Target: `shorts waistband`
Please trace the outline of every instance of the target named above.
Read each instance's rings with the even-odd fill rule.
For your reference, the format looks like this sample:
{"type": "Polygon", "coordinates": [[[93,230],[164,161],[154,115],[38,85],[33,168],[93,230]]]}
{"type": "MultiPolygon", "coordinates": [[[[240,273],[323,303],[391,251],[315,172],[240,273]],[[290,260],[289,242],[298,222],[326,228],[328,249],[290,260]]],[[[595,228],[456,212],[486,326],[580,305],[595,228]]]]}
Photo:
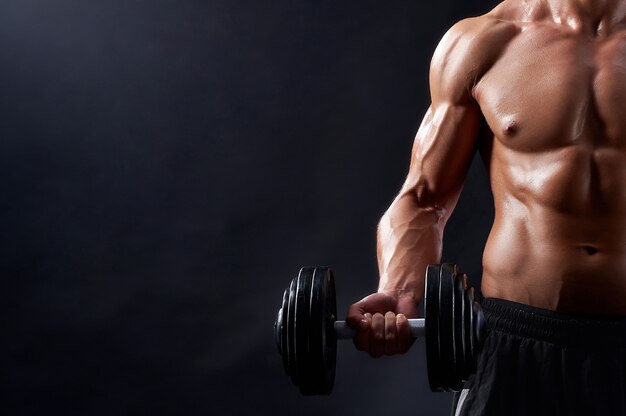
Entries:
{"type": "Polygon", "coordinates": [[[488,330],[494,330],[524,337],[536,339],[556,344],[567,345],[589,345],[621,347],[626,348],[626,316],[613,316],[557,312],[505,300],[493,298],[484,298],[481,303],[485,314],[488,330]]]}

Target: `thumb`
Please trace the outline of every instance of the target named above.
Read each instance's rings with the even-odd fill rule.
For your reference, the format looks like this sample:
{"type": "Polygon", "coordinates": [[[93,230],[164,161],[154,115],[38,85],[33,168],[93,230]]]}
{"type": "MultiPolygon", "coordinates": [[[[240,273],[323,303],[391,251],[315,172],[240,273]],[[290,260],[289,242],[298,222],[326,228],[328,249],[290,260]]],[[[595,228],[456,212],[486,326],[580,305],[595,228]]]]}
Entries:
{"type": "Polygon", "coordinates": [[[365,310],[359,302],[358,302],[350,306],[348,311],[346,319],[348,326],[360,332],[367,330],[369,326],[369,322],[371,319],[371,314],[365,312],[365,310]],[[369,315],[369,321],[368,319],[367,315],[369,315]]]}

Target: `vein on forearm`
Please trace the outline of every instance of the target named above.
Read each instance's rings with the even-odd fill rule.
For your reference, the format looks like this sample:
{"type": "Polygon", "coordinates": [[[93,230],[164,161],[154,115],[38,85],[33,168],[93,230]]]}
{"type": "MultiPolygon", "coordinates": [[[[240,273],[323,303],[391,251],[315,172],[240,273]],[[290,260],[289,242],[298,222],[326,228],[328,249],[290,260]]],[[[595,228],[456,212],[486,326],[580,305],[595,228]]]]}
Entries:
{"type": "Polygon", "coordinates": [[[415,191],[405,190],[397,197],[383,216],[380,222],[378,230],[378,256],[380,276],[379,291],[391,291],[409,294],[420,300],[423,290],[424,270],[428,264],[438,262],[441,255],[442,236],[445,219],[445,210],[434,205],[425,203],[419,199],[415,191]]]}

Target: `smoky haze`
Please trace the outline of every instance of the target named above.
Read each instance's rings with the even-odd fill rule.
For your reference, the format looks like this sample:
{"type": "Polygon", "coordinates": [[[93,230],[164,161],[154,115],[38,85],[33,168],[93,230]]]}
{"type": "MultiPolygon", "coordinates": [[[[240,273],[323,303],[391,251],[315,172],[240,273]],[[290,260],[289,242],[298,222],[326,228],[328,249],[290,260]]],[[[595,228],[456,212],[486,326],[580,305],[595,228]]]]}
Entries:
{"type": "MultiPolygon", "coordinates": [[[[399,188],[407,170],[412,140],[428,104],[428,64],[438,40],[457,19],[486,12],[495,1],[323,0],[311,1],[181,0],[7,0],[0,3],[0,247],[3,280],[3,414],[166,415],[266,414],[271,415],[448,415],[451,395],[428,391],[423,342],[418,341],[407,356],[372,360],[345,342],[340,345],[335,392],[329,397],[303,399],[285,376],[272,337],[272,325],[284,288],[302,264],[328,264],[336,271],[339,311],[376,288],[375,228],[378,220],[399,188]]],[[[460,263],[477,285],[480,276],[481,252],[493,213],[484,169],[478,159],[473,165],[459,206],[446,231],[445,259],[460,263]]]]}

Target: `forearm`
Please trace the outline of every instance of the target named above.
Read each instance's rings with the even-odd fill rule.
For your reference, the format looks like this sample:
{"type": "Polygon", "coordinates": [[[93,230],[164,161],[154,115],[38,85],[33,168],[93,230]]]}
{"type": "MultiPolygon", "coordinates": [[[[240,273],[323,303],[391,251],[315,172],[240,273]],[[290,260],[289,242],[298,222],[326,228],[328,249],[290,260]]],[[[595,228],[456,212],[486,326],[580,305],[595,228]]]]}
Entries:
{"type": "Polygon", "coordinates": [[[377,250],[380,278],[378,291],[403,296],[412,296],[417,303],[423,298],[425,269],[429,264],[439,262],[441,257],[443,229],[445,221],[444,210],[420,200],[416,192],[409,190],[403,190],[393,202],[381,219],[378,230],[377,250]]]}

